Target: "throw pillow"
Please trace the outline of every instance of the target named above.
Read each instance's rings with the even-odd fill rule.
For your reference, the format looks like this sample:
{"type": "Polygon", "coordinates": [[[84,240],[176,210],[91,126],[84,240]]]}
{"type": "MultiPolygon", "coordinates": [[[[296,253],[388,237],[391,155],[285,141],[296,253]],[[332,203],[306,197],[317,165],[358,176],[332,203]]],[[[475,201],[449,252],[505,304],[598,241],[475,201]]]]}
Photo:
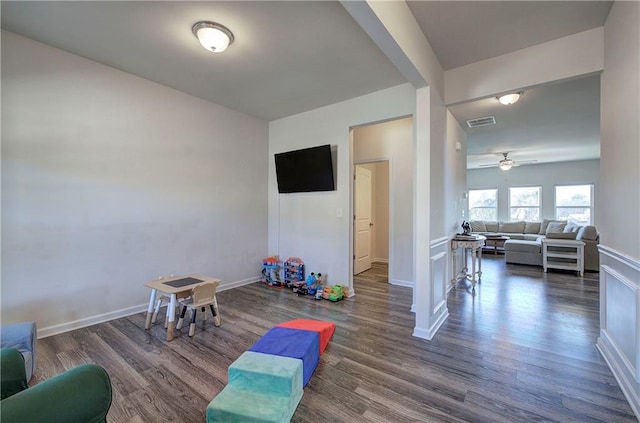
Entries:
{"type": "Polygon", "coordinates": [[[553,239],[564,239],[575,240],[576,238],[577,233],[573,232],[565,233],[552,232],[546,234],[546,238],[553,239]]]}
{"type": "Polygon", "coordinates": [[[563,231],[563,233],[571,233],[569,232],[577,233],[580,228],[580,226],[575,224],[569,223],[568,222],[563,231]]]}
{"type": "Polygon", "coordinates": [[[566,222],[562,222],[552,221],[553,222],[549,222],[547,227],[546,234],[553,233],[562,233],[566,225],[566,222]]]}
{"type": "Polygon", "coordinates": [[[486,232],[487,230],[486,226],[484,222],[485,221],[470,221],[471,231],[474,232],[486,232]]]}

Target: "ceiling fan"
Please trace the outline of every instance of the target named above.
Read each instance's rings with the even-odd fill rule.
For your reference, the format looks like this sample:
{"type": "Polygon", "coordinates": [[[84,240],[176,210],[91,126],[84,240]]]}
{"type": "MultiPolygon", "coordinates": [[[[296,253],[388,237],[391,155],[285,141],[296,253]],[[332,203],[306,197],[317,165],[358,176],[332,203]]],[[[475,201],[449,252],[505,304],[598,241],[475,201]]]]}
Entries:
{"type": "Polygon", "coordinates": [[[500,153],[505,157],[496,164],[491,164],[479,165],[479,167],[499,167],[502,171],[507,171],[513,167],[517,167],[517,166],[525,164],[529,164],[537,162],[537,160],[531,160],[516,162],[513,160],[508,158],[508,152],[506,153],[500,153]]]}

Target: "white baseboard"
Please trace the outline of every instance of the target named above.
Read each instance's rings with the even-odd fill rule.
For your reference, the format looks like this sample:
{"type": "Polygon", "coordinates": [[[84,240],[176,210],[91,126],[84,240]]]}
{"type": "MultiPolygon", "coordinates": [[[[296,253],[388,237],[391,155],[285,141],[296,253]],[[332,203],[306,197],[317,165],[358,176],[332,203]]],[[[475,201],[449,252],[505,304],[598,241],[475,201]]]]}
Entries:
{"type": "Polygon", "coordinates": [[[104,322],[146,311],[148,307],[148,301],[147,303],[133,306],[126,308],[81,319],[65,323],[42,328],[38,328],[37,334],[39,339],[82,328],[104,322]]]}
{"type": "Polygon", "coordinates": [[[413,336],[416,337],[428,340],[431,340],[435,335],[444,322],[445,322],[449,315],[448,311],[444,311],[429,329],[417,328],[416,326],[414,329],[413,336]]]}
{"type": "MultiPolygon", "coordinates": [[[[125,308],[69,322],[42,328],[38,328],[38,338],[40,339],[97,324],[147,311],[148,305],[148,301],[146,303],[125,308]]],[[[243,280],[220,284],[217,290],[219,292],[254,283],[260,281],[260,276],[243,280]]]]}
{"type": "Polygon", "coordinates": [[[631,408],[636,416],[640,416],[640,397],[638,393],[637,386],[632,374],[629,372],[625,363],[621,362],[623,355],[616,351],[617,349],[605,334],[601,334],[597,342],[596,347],[604,359],[612,372],[631,408]]]}
{"type": "Polygon", "coordinates": [[[255,277],[246,279],[243,280],[226,283],[221,283],[218,288],[217,291],[224,291],[235,288],[251,284],[257,282],[261,281],[261,277],[255,277]]]}
{"type": "Polygon", "coordinates": [[[372,261],[373,263],[377,262],[381,263],[385,263],[388,264],[389,262],[389,260],[388,259],[380,258],[373,258],[372,261]]]}
{"type": "Polygon", "coordinates": [[[397,279],[389,279],[389,282],[391,285],[395,285],[400,286],[413,288],[414,286],[414,282],[397,279]]]}

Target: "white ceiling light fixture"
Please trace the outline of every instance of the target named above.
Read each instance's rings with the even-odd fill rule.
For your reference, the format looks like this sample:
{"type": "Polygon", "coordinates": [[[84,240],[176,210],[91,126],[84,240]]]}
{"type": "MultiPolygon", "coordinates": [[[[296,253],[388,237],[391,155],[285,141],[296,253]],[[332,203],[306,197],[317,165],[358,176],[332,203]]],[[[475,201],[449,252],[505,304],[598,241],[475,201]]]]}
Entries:
{"type": "Polygon", "coordinates": [[[506,158],[508,153],[503,153],[504,159],[499,161],[499,168],[504,171],[507,171],[511,169],[514,165],[514,161],[510,159],[506,158]]]}
{"type": "Polygon", "coordinates": [[[203,47],[211,52],[218,53],[225,51],[229,45],[233,43],[234,39],[233,33],[226,27],[217,23],[209,21],[199,21],[192,26],[192,31],[203,47]]]}
{"type": "Polygon", "coordinates": [[[519,99],[522,94],[523,96],[523,91],[522,91],[515,93],[511,93],[499,96],[496,97],[501,104],[506,105],[510,105],[516,103],[519,99]]]}

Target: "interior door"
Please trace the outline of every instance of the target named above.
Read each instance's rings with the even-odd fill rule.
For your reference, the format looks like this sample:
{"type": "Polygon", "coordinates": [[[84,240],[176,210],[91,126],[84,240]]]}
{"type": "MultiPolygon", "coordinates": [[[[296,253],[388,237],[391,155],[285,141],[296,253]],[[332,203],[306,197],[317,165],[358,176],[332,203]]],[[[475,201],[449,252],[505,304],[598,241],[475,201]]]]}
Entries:
{"type": "Polygon", "coordinates": [[[355,166],[354,199],[355,220],[354,227],[355,234],[354,239],[354,274],[360,273],[371,268],[371,238],[373,222],[372,221],[372,192],[371,171],[361,166],[355,166]]]}

